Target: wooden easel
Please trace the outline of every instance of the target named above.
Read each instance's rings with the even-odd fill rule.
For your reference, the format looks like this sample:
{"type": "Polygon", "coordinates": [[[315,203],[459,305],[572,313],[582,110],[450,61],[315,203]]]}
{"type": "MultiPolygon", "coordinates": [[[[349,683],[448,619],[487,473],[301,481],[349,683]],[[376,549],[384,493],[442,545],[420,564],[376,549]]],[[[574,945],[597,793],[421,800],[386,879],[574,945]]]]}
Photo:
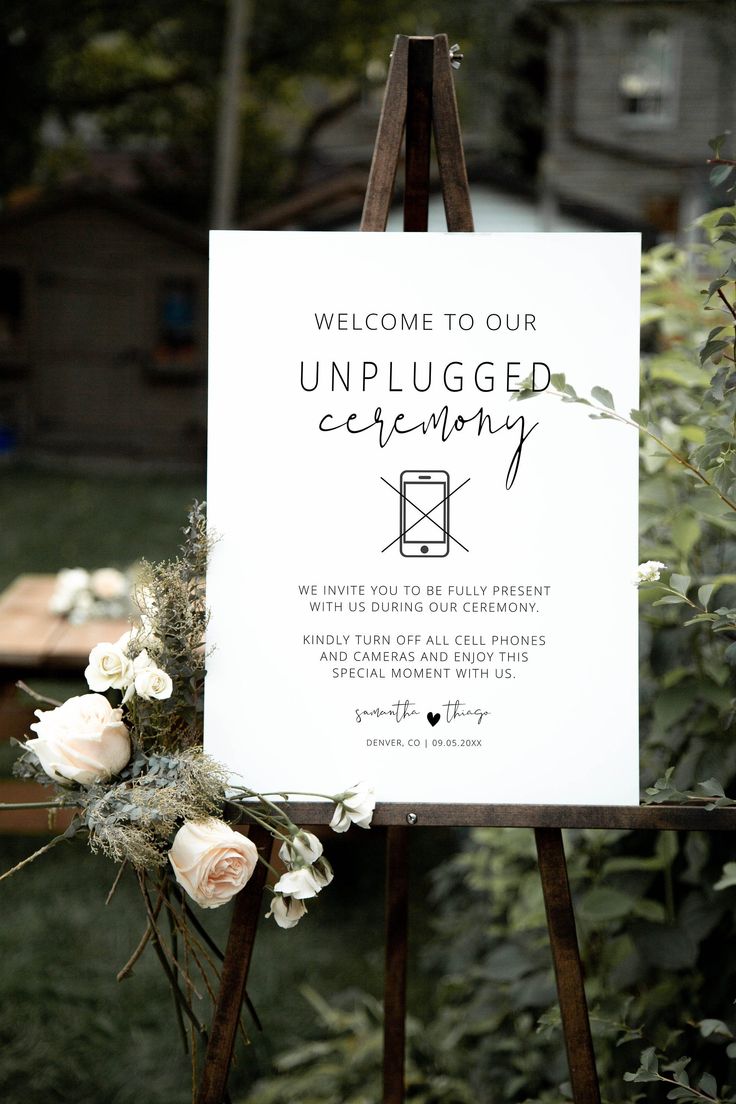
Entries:
{"type": "MultiPolygon", "coordinates": [[[[420,827],[526,827],[534,830],[574,1104],[601,1104],[562,834],[562,828],[673,830],[736,830],[736,808],[707,809],[697,805],[612,806],[420,805],[385,803],[377,806],[372,824],[387,827],[383,1104],[403,1104],[408,930],[408,835],[420,827]]],[[[404,231],[427,231],[432,130],[434,136],[448,231],[470,232],[474,230],[447,36],[401,37],[395,39],[364,206],[361,231],[384,232],[390,210],[404,132],[406,136],[404,205],[404,231]]],[[[246,889],[236,898],[197,1104],[222,1104],[227,1098],[227,1081],[266,879],[266,867],[259,865],[246,889]]],[[[328,823],[333,809],[324,803],[287,803],[283,808],[296,823],[315,826],[328,823]]],[[[249,833],[264,858],[270,857],[271,835],[255,823],[249,833]]]]}

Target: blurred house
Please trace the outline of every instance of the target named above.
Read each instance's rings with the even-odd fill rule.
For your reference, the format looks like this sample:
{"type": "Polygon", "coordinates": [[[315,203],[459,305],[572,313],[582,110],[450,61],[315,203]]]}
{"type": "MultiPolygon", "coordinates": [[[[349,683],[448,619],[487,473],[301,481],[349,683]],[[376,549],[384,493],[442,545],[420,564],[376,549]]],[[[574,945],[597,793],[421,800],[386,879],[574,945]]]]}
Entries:
{"type": "Polygon", "coordinates": [[[0,453],[18,452],[31,458],[62,457],[181,465],[203,464],[205,450],[207,235],[118,194],[83,191],[25,204],[0,216],[0,453]]]}
{"type": "Polygon", "coordinates": [[[541,173],[548,198],[614,213],[635,223],[647,223],[664,234],[679,233],[712,202],[708,191],[707,140],[733,126],[736,109],[736,84],[733,61],[736,39],[733,3],[710,0],[542,0],[553,16],[549,60],[549,92],[547,142],[541,173]]]}

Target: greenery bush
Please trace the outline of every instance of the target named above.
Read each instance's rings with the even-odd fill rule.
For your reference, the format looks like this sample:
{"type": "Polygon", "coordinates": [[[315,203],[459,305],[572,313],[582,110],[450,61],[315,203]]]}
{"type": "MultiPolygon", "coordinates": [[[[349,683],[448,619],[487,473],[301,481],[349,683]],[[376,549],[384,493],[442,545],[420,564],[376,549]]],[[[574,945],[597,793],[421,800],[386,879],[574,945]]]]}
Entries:
{"type": "MultiPolygon", "coordinates": [[[[736,742],[733,737],[736,618],[736,313],[734,306],[736,208],[721,208],[700,220],[698,238],[685,249],[661,244],[643,259],[642,411],[621,415],[609,394],[597,388],[592,399],[580,399],[565,378],[554,381],[562,400],[590,404],[592,416],[619,419],[641,429],[641,555],[667,564],[662,584],[641,589],[641,690],[642,778],[649,800],[704,800],[721,804],[736,775],[736,742]]],[[[565,834],[603,1099],[732,1100],[734,1040],[736,862],[730,833],[689,832],[576,831],[565,834]]],[[[424,953],[424,966],[434,981],[434,995],[421,1028],[412,1028],[409,1039],[409,1099],[428,1101],[520,1102],[550,1103],[570,1096],[532,832],[482,829],[466,834],[459,852],[434,871],[430,885],[435,931],[424,953]]],[[[278,1077],[260,1082],[247,1097],[248,1104],[345,1104],[373,1104],[380,1100],[377,1009],[355,994],[319,1008],[327,1035],[277,1058],[278,1077]],[[359,1084],[349,1069],[359,1054],[359,1084]]],[[[593,618],[590,632],[606,632],[593,618]]]]}

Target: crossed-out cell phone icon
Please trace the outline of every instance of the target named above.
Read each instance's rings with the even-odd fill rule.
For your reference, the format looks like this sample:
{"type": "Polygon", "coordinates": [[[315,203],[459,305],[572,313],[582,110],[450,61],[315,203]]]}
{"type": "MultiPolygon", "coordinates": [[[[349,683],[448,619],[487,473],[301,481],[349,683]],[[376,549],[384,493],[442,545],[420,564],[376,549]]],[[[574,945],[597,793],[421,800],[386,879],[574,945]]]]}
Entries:
{"type": "Polygon", "coordinates": [[[398,543],[401,555],[406,557],[433,558],[448,556],[451,541],[468,552],[467,548],[450,531],[450,498],[469,482],[469,477],[451,491],[449,472],[442,470],[412,469],[400,472],[399,489],[382,476],[382,481],[400,496],[400,520],[399,535],[380,551],[384,552],[398,543]]]}

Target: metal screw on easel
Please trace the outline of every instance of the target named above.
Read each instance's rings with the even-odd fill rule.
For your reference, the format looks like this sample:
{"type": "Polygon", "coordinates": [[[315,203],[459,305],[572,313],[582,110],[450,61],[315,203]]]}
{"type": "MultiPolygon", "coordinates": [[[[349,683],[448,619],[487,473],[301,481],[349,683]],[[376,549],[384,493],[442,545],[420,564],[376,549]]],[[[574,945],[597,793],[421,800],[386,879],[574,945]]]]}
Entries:
{"type": "Polygon", "coordinates": [[[415,825],[418,820],[417,814],[413,812],[406,813],[406,820],[409,825],[415,825]]]}
{"type": "Polygon", "coordinates": [[[453,69],[459,69],[464,58],[464,54],[460,50],[460,46],[456,43],[450,47],[449,56],[451,65],[453,69]]]}

